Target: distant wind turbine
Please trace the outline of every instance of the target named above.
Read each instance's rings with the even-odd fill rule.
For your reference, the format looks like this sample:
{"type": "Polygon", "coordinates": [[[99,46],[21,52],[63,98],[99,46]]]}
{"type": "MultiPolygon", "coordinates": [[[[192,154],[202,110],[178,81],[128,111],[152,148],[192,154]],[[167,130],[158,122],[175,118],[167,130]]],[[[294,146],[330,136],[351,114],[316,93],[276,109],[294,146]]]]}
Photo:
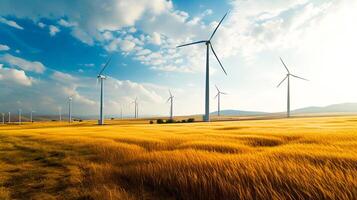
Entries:
{"type": "Polygon", "coordinates": [[[300,77],[290,73],[289,69],[288,68],[282,59],[281,57],[280,60],[287,71],[287,74],[283,80],[279,83],[277,87],[279,87],[287,78],[287,116],[289,119],[290,115],[290,76],[300,79],[307,81],[308,81],[307,79],[300,77]]]}
{"type": "Polygon", "coordinates": [[[21,118],[22,110],[20,108],[18,111],[19,116],[18,119],[18,123],[21,124],[21,118]]]}
{"type": "Polygon", "coordinates": [[[62,109],[61,107],[58,107],[59,115],[59,119],[60,123],[62,120],[62,111],[61,113],[62,109]]]}
{"type": "Polygon", "coordinates": [[[11,112],[8,112],[8,123],[11,123],[11,112]]]}
{"type": "Polygon", "coordinates": [[[227,75],[227,74],[222,64],[218,58],[216,54],[212,45],[211,41],[217,30],[228,13],[226,13],[221,20],[215,29],[211,36],[208,40],[204,40],[186,44],[178,46],[176,47],[178,48],[191,45],[202,43],[205,43],[206,45],[206,74],[205,93],[205,112],[204,121],[208,122],[210,121],[209,104],[209,97],[210,99],[209,92],[209,53],[210,49],[211,49],[213,53],[221,67],[224,73],[227,75]]]}
{"type": "Polygon", "coordinates": [[[123,109],[121,105],[120,115],[121,117],[121,121],[123,118],[123,109]]]}
{"type": "Polygon", "coordinates": [[[32,124],[33,120],[33,113],[36,112],[31,109],[30,116],[30,121],[32,124]]]}
{"type": "Polygon", "coordinates": [[[71,106],[72,102],[72,97],[70,97],[72,96],[68,97],[68,106],[69,110],[68,117],[68,122],[71,123],[72,121],[72,112],[71,114],[72,110],[71,111],[72,107],[71,109],[72,104],[71,106]]]}
{"type": "Polygon", "coordinates": [[[5,124],[5,113],[2,113],[2,124],[5,124]]]}
{"type": "Polygon", "coordinates": [[[220,91],[216,85],[215,85],[217,92],[216,96],[214,97],[217,98],[218,98],[218,106],[217,113],[218,111],[218,116],[220,116],[220,102],[221,94],[226,95],[228,94],[224,92],[222,92],[220,91]]]}
{"type": "Polygon", "coordinates": [[[134,101],[131,103],[134,103],[134,107],[135,109],[134,114],[135,112],[134,117],[135,119],[138,118],[138,107],[137,96],[134,101]]]}
{"type": "Polygon", "coordinates": [[[172,94],[170,90],[169,89],[169,94],[170,94],[169,98],[168,98],[166,103],[170,101],[170,119],[173,119],[173,100],[174,96],[172,94]]]}
{"type": "Polygon", "coordinates": [[[97,76],[97,80],[100,80],[100,88],[101,86],[100,95],[100,113],[98,123],[99,125],[103,125],[104,123],[103,105],[104,91],[104,81],[106,78],[107,77],[103,75],[103,73],[105,69],[109,64],[111,60],[112,57],[109,57],[109,58],[105,64],[102,69],[97,76]]]}

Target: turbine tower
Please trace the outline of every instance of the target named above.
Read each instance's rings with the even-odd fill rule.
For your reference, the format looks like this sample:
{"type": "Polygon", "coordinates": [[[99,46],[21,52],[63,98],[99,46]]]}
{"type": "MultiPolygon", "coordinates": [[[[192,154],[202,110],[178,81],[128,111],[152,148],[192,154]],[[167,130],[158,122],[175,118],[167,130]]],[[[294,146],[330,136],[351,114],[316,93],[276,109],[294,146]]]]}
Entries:
{"type": "Polygon", "coordinates": [[[287,116],[289,119],[290,115],[290,79],[291,75],[293,77],[307,81],[308,81],[307,79],[300,77],[290,73],[289,69],[288,68],[282,59],[281,57],[280,60],[287,71],[287,74],[283,80],[279,83],[277,87],[279,87],[287,78],[287,116]]]}
{"type": "Polygon", "coordinates": [[[100,95],[100,113],[98,123],[98,125],[103,125],[104,123],[103,106],[104,90],[103,92],[104,88],[103,89],[104,85],[104,81],[106,78],[107,77],[102,74],[103,73],[106,67],[107,67],[111,60],[111,57],[109,57],[109,58],[105,64],[102,69],[97,76],[97,80],[100,80],[100,88],[101,86],[100,95]]]}
{"type": "Polygon", "coordinates": [[[121,105],[120,115],[121,117],[121,121],[123,118],[123,110],[121,105]]]}
{"type": "Polygon", "coordinates": [[[20,108],[18,111],[19,114],[18,123],[21,124],[21,114],[22,110],[20,108]]]}
{"type": "Polygon", "coordinates": [[[71,111],[72,113],[71,107],[72,101],[72,97],[70,97],[72,96],[68,97],[68,103],[69,109],[68,118],[68,122],[71,123],[72,121],[72,115],[71,111]]]}
{"type": "Polygon", "coordinates": [[[176,47],[178,48],[182,47],[196,44],[205,43],[206,45],[206,74],[205,93],[205,112],[204,121],[208,122],[210,121],[209,104],[209,97],[210,99],[209,92],[209,55],[210,49],[211,49],[213,53],[221,67],[224,73],[227,75],[227,74],[223,66],[215,52],[213,47],[211,41],[217,30],[228,13],[226,13],[221,20],[215,29],[211,36],[208,40],[204,40],[186,44],[178,46],[176,47]]]}
{"type": "Polygon", "coordinates": [[[5,124],[5,113],[2,113],[2,124],[5,124]]]}
{"type": "Polygon", "coordinates": [[[217,92],[216,96],[214,97],[217,98],[218,98],[218,106],[217,113],[218,111],[218,116],[220,116],[220,102],[221,94],[226,95],[228,94],[224,92],[222,92],[220,91],[216,85],[215,85],[217,92]]]}
{"type": "Polygon", "coordinates": [[[33,113],[36,112],[31,109],[30,116],[30,122],[33,123],[33,113]]]}
{"type": "Polygon", "coordinates": [[[11,123],[11,112],[8,112],[8,123],[11,123]]]}
{"type": "Polygon", "coordinates": [[[137,96],[133,102],[132,102],[134,105],[135,109],[134,113],[134,117],[135,119],[138,118],[138,105],[137,96]]]}
{"type": "Polygon", "coordinates": [[[169,91],[170,97],[168,98],[166,103],[170,101],[170,118],[172,121],[173,117],[173,100],[174,96],[172,94],[170,90],[169,91]]]}
{"type": "Polygon", "coordinates": [[[61,114],[62,108],[60,107],[58,107],[59,115],[59,120],[61,123],[62,119],[62,112],[61,114]]]}

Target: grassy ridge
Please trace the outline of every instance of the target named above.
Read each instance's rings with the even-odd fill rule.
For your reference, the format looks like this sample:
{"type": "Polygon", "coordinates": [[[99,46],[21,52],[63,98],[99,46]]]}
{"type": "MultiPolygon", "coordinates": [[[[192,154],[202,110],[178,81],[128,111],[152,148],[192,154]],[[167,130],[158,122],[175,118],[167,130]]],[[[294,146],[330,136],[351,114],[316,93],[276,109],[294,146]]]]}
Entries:
{"type": "Polygon", "coordinates": [[[357,117],[341,117],[309,118],[234,122],[157,125],[140,124],[121,122],[102,127],[94,126],[91,121],[69,126],[62,124],[58,127],[58,123],[38,123],[19,126],[12,125],[0,126],[0,199],[154,199],[305,199],[352,199],[357,196],[357,117]]]}

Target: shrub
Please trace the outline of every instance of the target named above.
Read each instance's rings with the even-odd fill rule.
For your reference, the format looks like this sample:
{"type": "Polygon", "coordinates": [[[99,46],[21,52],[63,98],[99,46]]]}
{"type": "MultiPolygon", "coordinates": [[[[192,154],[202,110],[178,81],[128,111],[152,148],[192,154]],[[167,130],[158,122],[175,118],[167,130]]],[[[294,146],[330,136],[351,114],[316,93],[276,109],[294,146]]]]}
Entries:
{"type": "Polygon", "coordinates": [[[165,123],[175,123],[175,120],[171,119],[169,119],[165,121],[167,122],[165,123]]]}
{"type": "Polygon", "coordinates": [[[186,120],[183,120],[180,122],[185,123],[186,123],[186,120]]]}
{"type": "Polygon", "coordinates": [[[195,121],[195,119],[194,118],[190,118],[186,121],[190,123],[191,123],[195,121]]]}
{"type": "Polygon", "coordinates": [[[149,123],[152,124],[154,123],[151,119],[149,123]]]}
{"type": "Polygon", "coordinates": [[[116,119],[112,117],[111,120],[112,120],[116,119]]]}
{"type": "Polygon", "coordinates": [[[164,122],[164,120],[162,119],[157,119],[157,124],[163,124],[164,122]]]}

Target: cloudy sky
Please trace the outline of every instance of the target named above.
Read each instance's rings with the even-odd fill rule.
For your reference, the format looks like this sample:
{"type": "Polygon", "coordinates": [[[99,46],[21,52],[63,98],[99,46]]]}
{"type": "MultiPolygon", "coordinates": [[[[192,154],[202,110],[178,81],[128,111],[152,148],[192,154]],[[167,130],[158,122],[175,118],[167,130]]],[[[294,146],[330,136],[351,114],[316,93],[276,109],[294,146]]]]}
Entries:
{"type": "Polygon", "coordinates": [[[132,102],[138,96],[140,113],[147,115],[167,115],[169,110],[167,101],[169,88],[175,96],[175,115],[204,113],[204,90],[205,48],[204,44],[177,49],[177,45],[198,40],[207,40],[221,18],[229,9],[230,11],[212,41],[214,47],[229,76],[222,72],[216,60],[211,55],[211,111],[216,110],[215,91],[214,84],[229,94],[222,98],[222,109],[258,110],[263,111],[283,111],[286,107],[286,83],[276,89],[277,85],[287,73],[278,59],[282,56],[292,73],[312,80],[308,82],[297,79],[291,81],[291,101],[293,109],[307,106],[320,106],[337,103],[350,102],[357,102],[357,59],[355,59],[357,51],[357,0],[226,0],[222,1],[208,0],[177,1],[163,0],[74,0],[34,0],[30,3],[26,0],[0,0],[0,112],[15,112],[20,107],[25,113],[32,109],[40,113],[55,114],[60,106],[65,114],[67,107],[67,96],[73,96],[74,111],[75,115],[93,115],[98,113],[99,88],[97,84],[96,76],[103,64],[112,55],[112,61],[105,72],[108,77],[105,83],[105,111],[108,115],[119,114],[121,107],[125,115],[132,115],[134,110],[132,102]]]}

